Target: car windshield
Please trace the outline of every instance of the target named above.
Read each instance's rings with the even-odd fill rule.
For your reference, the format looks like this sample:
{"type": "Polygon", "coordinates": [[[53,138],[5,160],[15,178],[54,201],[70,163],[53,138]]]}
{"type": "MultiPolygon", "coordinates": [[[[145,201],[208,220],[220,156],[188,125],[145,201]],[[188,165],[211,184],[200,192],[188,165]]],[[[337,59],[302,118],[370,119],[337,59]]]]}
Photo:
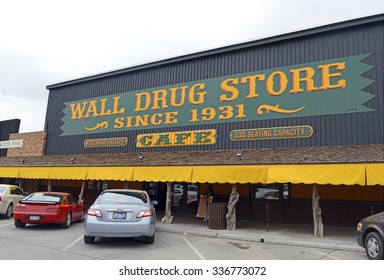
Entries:
{"type": "Polygon", "coordinates": [[[0,193],[3,193],[5,191],[6,187],[2,186],[0,186],[0,193]]]}
{"type": "Polygon", "coordinates": [[[36,193],[32,194],[23,200],[25,201],[40,202],[51,202],[58,203],[64,199],[64,196],[59,194],[40,193],[36,193]]]}
{"type": "Polygon", "coordinates": [[[148,199],[146,194],[143,192],[105,192],[99,197],[97,201],[101,204],[140,204],[147,203],[148,199]]]}

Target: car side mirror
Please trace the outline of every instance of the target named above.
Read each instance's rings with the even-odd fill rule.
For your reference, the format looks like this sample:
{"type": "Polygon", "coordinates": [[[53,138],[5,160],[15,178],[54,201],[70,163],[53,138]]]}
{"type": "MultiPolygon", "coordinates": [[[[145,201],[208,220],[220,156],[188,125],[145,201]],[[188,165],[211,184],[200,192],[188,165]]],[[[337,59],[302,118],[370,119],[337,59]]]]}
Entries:
{"type": "Polygon", "coordinates": [[[157,200],[153,200],[152,203],[153,206],[157,206],[158,205],[158,201],[157,200]]]}

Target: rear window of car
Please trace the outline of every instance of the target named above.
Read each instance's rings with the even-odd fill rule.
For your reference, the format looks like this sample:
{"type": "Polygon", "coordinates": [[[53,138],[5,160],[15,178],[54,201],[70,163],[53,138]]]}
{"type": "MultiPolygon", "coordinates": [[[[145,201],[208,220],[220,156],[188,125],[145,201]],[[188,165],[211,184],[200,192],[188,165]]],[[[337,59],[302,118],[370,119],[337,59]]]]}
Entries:
{"type": "Polygon", "coordinates": [[[3,193],[5,191],[6,187],[0,187],[0,193],[3,193]]]}
{"type": "Polygon", "coordinates": [[[97,199],[98,203],[103,204],[140,204],[147,203],[148,201],[147,195],[143,192],[105,192],[97,199]]]}
{"type": "Polygon", "coordinates": [[[58,203],[62,201],[65,197],[62,195],[57,194],[39,193],[34,193],[36,194],[31,194],[31,195],[24,199],[24,201],[43,202],[51,202],[58,203]]]}

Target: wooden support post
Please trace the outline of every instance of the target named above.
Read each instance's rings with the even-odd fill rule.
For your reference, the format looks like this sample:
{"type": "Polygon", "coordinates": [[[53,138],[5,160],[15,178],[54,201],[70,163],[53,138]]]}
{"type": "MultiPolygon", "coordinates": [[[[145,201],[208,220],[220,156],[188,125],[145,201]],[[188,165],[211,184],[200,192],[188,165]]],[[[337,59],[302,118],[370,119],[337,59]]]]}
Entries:
{"type": "Polygon", "coordinates": [[[124,189],[129,189],[129,181],[124,181],[123,188],[124,189]]]}
{"type": "Polygon", "coordinates": [[[318,188],[317,184],[313,184],[312,201],[313,218],[314,222],[314,236],[317,237],[323,237],[324,235],[323,230],[323,226],[321,213],[321,209],[319,206],[319,202],[320,198],[318,194],[318,188]]]}
{"type": "Polygon", "coordinates": [[[228,211],[226,215],[227,225],[227,229],[230,230],[235,230],[236,228],[236,207],[235,209],[236,204],[239,199],[239,194],[237,191],[237,185],[235,184],[236,185],[232,185],[232,190],[229,199],[228,206],[228,211]]]}
{"type": "Polygon", "coordinates": [[[83,204],[84,200],[83,199],[84,192],[85,190],[86,182],[87,181],[83,180],[80,193],[78,198],[78,202],[79,204],[83,204]]]}
{"type": "Polygon", "coordinates": [[[167,186],[166,203],[165,214],[161,221],[164,224],[171,224],[173,219],[172,212],[171,214],[172,198],[172,188],[171,190],[172,184],[169,182],[167,182],[167,186]]]}
{"type": "Polygon", "coordinates": [[[52,191],[51,180],[51,179],[48,180],[47,191],[50,192],[52,191]]]}

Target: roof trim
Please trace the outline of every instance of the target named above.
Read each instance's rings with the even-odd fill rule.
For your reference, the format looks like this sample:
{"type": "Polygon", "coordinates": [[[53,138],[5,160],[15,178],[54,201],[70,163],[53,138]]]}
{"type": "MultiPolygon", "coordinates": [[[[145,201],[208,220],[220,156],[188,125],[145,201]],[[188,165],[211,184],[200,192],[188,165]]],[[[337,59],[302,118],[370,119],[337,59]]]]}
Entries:
{"type": "Polygon", "coordinates": [[[358,18],[307,29],[269,37],[265,38],[217,48],[179,56],[142,64],[126,68],[110,71],[103,73],[92,75],[71,80],[53,84],[46,86],[47,89],[50,90],[83,82],[86,82],[102,78],[105,78],[151,68],[170,64],[219,54],[235,51],[252,47],[259,46],[302,37],[348,28],[384,21],[384,13],[360,18],[358,18]]]}

